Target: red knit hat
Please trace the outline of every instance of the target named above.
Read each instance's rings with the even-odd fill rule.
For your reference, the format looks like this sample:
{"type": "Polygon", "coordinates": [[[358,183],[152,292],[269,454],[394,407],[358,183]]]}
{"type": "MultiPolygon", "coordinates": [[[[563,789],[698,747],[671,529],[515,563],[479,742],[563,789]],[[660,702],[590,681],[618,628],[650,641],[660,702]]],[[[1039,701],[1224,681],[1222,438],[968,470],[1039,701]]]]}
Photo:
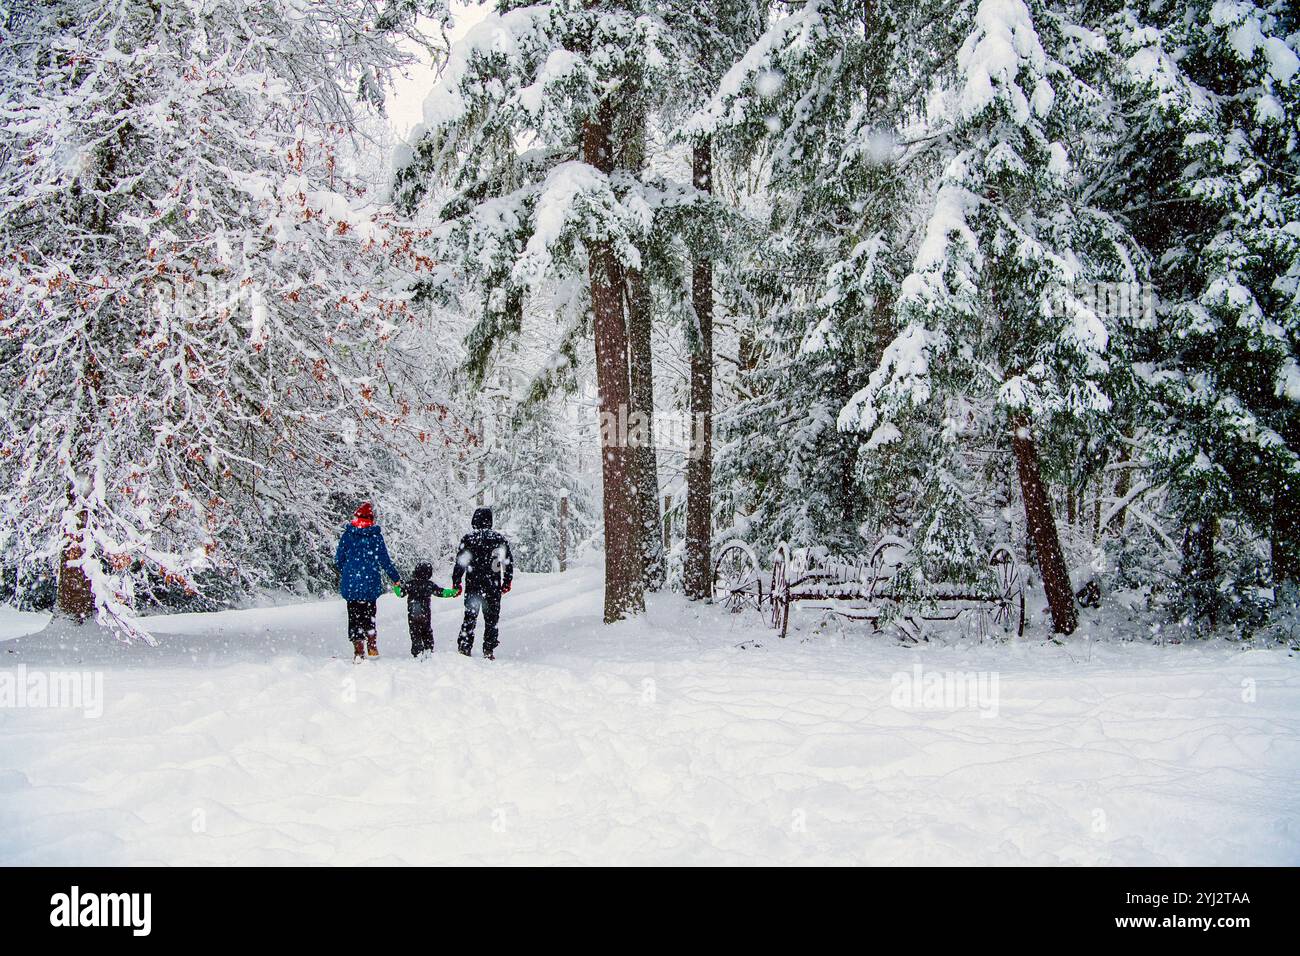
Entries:
{"type": "Polygon", "coordinates": [[[363,502],[356,510],[353,518],[351,522],[353,526],[360,528],[371,527],[374,523],[374,510],[371,502],[363,502]]]}

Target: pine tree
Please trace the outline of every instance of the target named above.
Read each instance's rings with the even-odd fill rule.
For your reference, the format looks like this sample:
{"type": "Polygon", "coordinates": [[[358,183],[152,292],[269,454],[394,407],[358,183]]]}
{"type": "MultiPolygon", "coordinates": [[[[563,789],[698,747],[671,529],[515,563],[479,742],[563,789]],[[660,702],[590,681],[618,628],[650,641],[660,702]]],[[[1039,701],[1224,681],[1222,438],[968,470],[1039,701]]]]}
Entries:
{"type": "Polygon", "coordinates": [[[1028,532],[1041,571],[1056,631],[1072,633],[1078,620],[1069,575],[1043,479],[1040,449],[1057,432],[1093,427],[1112,410],[1111,381],[1120,354],[1105,315],[1098,315],[1085,291],[1094,282],[1133,281],[1131,244],[1123,228],[1104,212],[1081,201],[1083,182],[1072,169],[1067,143],[1084,141],[1101,123],[1095,107],[1101,100],[1089,79],[1094,52],[1077,38],[1088,35],[1059,12],[1038,3],[986,1],[971,5],[954,22],[966,33],[959,48],[945,166],[933,184],[933,206],[910,273],[903,281],[896,310],[902,327],[865,388],[844,408],[840,425],[870,433],[869,447],[922,437],[926,429],[906,426],[915,410],[939,411],[942,421],[952,421],[959,407],[979,402],[984,425],[971,434],[988,433],[988,416],[1003,425],[1015,457],[1028,532]]]}
{"type": "Polygon", "coordinates": [[[740,200],[745,208],[766,213],[761,244],[734,243],[748,258],[728,268],[739,289],[722,293],[755,318],[742,333],[744,358],[739,364],[739,403],[721,413],[720,504],[724,511],[742,514],[762,547],[784,538],[796,544],[824,543],[851,550],[862,545],[856,529],[868,518],[868,503],[855,487],[855,456],[862,439],[836,429],[837,412],[861,386],[888,338],[887,317],[902,266],[899,217],[905,201],[895,155],[895,138],[913,99],[915,77],[901,60],[896,38],[918,30],[917,50],[924,50],[927,35],[920,16],[901,27],[892,5],[809,3],[776,20],[722,78],[717,92],[692,125],[714,134],[718,152],[734,170],[759,169],[759,174],[740,200]]]}
{"type": "MultiPolygon", "coordinates": [[[[1131,243],[1115,219],[1080,201],[1087,145],[1066,150],[1105,129],[1095,79],[1102,67],[1099,49],[1058,7],[1017,2],[852,5],[809,2],[773,25],[729,73],[700,122],[753,150],[769,152],[774,207],[765,303],[774,306],[754,399],[738,409],[742,437],[729,444],[764,520],[752,522],[804,543],[825,542],[853,549],[858,530],[911,533],[936,524],[930,509],[949,498],[926,492],[936,470],[979,475],[970,462],[992,450],[994,462],[1018,461],[1029,534],[1043,570],[1058,631],[1074,629],[1073,596],[1042,478],[1041,449],[1104,425],[1116,389],[1111,332],[1081,290],[1094,281],[1133,279],[1131,243]],[[929,211],[917,229],[909,219],[919,199],[929,211]]],[[[968,493],[993,505],[1006,469],[998,464],[968,493]]],[[[974,554],[956,564],[974,568],[974,554]]]]}
{"type": "MultiPolygon", "coordinates": [[[[661,20],[640,4],[557,2],[525,7],[502,4],[454,50],[442,80],[426,105],[426,121],[409,156],[400,158],[397,191],[406,209],[416,209],[441,184],[453,191],[439,211],[433,237],[440,259],[458,264],[468,285],[479,294],[482,314],[468,338],[469,368],[481,375],[495,351],[518,339],[526,312],[525,301],[546,281],[582,291],[566,299],[568,332],[556,346],[557,362],[570,362],[577,341],[590,332],[594,339],[603,433],[603,506],[606,548],[605,618],[612,622],[644,609],[646,541],[656,524],[645,505],[650,482],[646,460],[626,439],[621,425],[645,400],[644,381],[633,396],[633,373],[649,373],[643,362],[634,368],[633,347],[644,358],[643,328],[634,344],[631,319],[645,303],[644,290],[632,294],[640,274],[650,277],[654,265],[646,253],[691,197],[684,190],[649,180],[641,156],[647,107],[669,85],[675,56],[661,20]]],[[[430,283],[427,293],[449,295],[455,278],[440,286],[430,283]]]]}
{"type": "Polygon", "coordinates": [[[1297,14],[1292,4],[1190,1],[1176,4],[1129,2],[1108,21],[1108,35],[1117,54],[1115,94],[1123,124],[1113,155],[1097,177],[1096,194],[1123,218],[1148,255],[1155,308],[1132,331],[1149,404],[1141,421],[1150,428],[1148,454],[1154,482],[1168,486],[1183,548],[1182,603],[1193,617],[1215,621],[1227,593],[1216,541],[1224,522],[1240,522],[1271,544],[1273,583],[1279,588],[1300,575],[1300,507],[1295,490],[1300,467],[1300,252],[1300,159],[1300,60],[1297,56],[1297,14]]]}

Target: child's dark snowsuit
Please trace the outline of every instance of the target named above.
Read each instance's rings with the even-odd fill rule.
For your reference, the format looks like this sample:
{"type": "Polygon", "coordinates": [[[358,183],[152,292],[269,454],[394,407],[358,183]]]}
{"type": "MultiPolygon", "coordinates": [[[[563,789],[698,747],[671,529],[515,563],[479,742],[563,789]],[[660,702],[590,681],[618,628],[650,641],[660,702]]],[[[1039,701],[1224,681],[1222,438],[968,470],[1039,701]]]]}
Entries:
{"type": "Polygon", "coordinates": [[[423,563],[416,566],[405,591],[408,604],[408,623],[411,640],[411,652],[413,657],[434,649],[434,641],[431,630],[431,599],[435,594],[439,594],[444,590],[431,580],[432,569],[429,564],[423,563]]]}

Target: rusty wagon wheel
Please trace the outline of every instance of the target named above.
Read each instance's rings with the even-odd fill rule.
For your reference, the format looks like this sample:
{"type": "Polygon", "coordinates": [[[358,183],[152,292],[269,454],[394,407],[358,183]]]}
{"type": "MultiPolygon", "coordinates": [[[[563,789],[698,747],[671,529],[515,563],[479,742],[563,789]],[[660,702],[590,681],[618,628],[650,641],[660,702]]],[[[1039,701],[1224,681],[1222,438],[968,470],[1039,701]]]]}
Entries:
{"type": "Polygon", "coordinates": [[[1016,626],[1018,635],[1023,635],[1024,623],[1024,593],[1020,569],[1014,557],[1008,548],[1000,546],[994,549],[988,562],[993,572],[996,591],[996,609],[993,616],[993,621],[1007,631],[1016,626]]]}
{"type": "Polygon", "coordinates": [[[785,542],[781,542],[774,551],[772,557],[772,567],[769,580],[769,625],[774,628],[780,628],[787,587],[787,571],[790,559],[790,548],[785,542]]]}
{"type": "Polygon", "coordinates": [[[868,559],[868,566],[871,577],[868,592],[870,597],[876,597],[882,588],[887,587],[897,567],[906,557],[911,547],[893,538],[886,538],[877,543],[868,559]]]}
{"type": "Polygon", "coordinates": [[[748,606],[761,611],[763,596],[762,580],[758,561],[752,549],[742,541],[733,541],[723,547],[715,561],[713,579],[713,601],[733,613],[738,613],[748,606]]]}

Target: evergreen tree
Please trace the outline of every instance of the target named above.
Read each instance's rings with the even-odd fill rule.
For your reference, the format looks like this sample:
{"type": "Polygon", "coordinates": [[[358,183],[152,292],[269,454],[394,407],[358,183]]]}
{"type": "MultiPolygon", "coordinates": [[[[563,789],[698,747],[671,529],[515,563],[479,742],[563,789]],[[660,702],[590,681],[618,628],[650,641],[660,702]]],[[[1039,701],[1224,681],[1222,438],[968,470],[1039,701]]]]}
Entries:
{"type": "Polygon", "coordinates": [[[1296,10],[1290,3],[1188,2],[1175,4],[1127,2],[1107,23],[1117,59],[1115,92],[1122,124],[1115,151],[1096,179],[1096,195],[1126,221],[1147,254],[1155,305],[1132,329],[1149,404],[1143,418],[1151,439],[1145,450],[1155,482],[1168,486],[1183,551],[1179,606],[1212,623],[1222,613],[1226,589],[1216,541],[1223,522],[1240,522],[1271,544],[1273,586],[1281,588],[1300,574],[1299,436],[1300,432],[1300,167],[1300,84],[1296,10]]]}
{"type": "MultiPolygon", "coordinates": [[[[628,278],[649,269],[645,251],[654,241],[651,235],[690,201],[684,190],[645,181],[642,158],[646,105],[670,85],[675,53],[658,15],[636,3],[556,2],[525,7],[502,3],[454,49],[440,84],[426,104],[425,121],[410,156],[400,158],[397,191],[406,209],[416,209],[440,183],[453,191],[439,211],[433,238],[440,258],[459,264],[461,279],[480,295],[481,317],[468,338],[469,367],[481,376],[496,349],[518,339],[525,311],[525,297],[547,281],[582,290],[567,300],[569,332],[557,344],[557,357],[569,362],[577,339],[590,331],[595,341],[595,366],[603,423],[603,493],[606,551],[606,620],[617,620],[642,610],[648,535],[657,531],[644,503],[651,475],[635,446],[645,433],[624,427],[637,409],[632,390],[635,354],[631,333],[635,308],[646,303],[642,293],[630,298],[628,278]]],[[[430,283],[427,293],[447,295],[455,277],[440,286],[430,283]]]]}

